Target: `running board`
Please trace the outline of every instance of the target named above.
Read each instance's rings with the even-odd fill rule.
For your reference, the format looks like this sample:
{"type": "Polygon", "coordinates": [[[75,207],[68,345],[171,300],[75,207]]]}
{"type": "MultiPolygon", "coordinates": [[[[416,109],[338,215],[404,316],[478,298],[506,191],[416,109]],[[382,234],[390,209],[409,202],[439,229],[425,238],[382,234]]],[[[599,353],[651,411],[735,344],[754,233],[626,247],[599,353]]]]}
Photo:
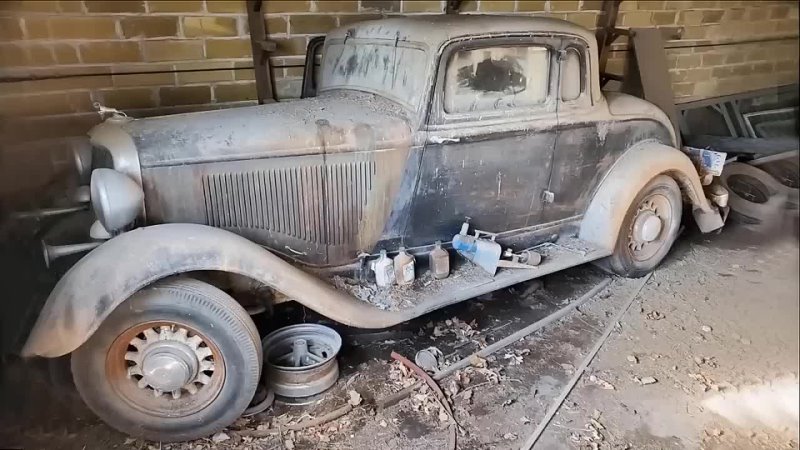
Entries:
{"type": "MultiPolygon", "coordinates": [[[[557,244],[550,243],[534,248],[545,257],[540,265],[529,269],[500,268],[494,277],[466,260],[452,272],[448,278],[441,280],[431,280],[427,277],[421,277],[411,286],[403,287],[395,286],[389,289],[374,291],[374,295],[367,296],[363,293],[371,291],[354,287],[343,287],[339,282],[336,287],[346,291],[363,302],[381,310],[380,316],[394,316],[390,322],[400,323],[423,315],[437,309],[562,270],[596,260],[611,255],[610,251],[599,249],[584,241],[573,238],[561,241],[557,244]],[[391,304],[399,308],[394,311],[382,310],[391,304]]],[[[356,328],[360,326],[358,316],[349,320],[356,328]]]]}

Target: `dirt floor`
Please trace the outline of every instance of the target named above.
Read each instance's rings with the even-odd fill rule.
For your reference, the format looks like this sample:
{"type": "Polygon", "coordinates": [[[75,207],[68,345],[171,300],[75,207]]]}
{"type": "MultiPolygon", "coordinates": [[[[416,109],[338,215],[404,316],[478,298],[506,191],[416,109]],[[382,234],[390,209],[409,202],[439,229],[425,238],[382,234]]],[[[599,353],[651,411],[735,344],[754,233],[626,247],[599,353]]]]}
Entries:
{"type": "MultiPolygon", "coordinates": [[[[56,362],[7,360],[0,388],[0,448],[131,449],[356,449],[447,449],[454,429],[459,449],[519,448],[538,424],[613,318],[634,293],[640,281],[614,278],[608,288],[566,318],[461,371],[439,382],[453,408],[457,429],[430,389],[420,389],[395,405],[379,407],[381,400],[417,381],[389,358],[392,349],[412,359],[416,351],[435,345],[444,353],[445,365],[546,316],[582,295],[609,275],[586,265],[441,310],[405,325],[382,333],[340,329],[347,344],[340,357],[342,375],[335,388],[298,406],[278,402],[266,413],[240,420],[224,432],[203,440],[175,445],[132,440],[106,426],[86,410],[56,362]],[[316,428],[261,437],[245,436],[323,415],[348,403],[354,390],[362,398],[349,414],[316,428]]],[[[720,235],[684,234],[662,266],[654,272],[537,442],[536,449],[773,449],[798,447],[798,297],[798,241],[795,221],[789,232],[758,233],[730,226],[720,235]]]]}

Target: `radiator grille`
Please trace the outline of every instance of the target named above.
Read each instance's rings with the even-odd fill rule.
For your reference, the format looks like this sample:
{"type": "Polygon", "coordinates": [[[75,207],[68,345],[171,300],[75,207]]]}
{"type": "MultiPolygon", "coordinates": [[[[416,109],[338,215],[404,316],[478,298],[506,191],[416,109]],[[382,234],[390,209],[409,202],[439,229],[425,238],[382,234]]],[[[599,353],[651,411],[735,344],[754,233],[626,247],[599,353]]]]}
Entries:
{"type": "Polygon", "coordinates": [[[339,245],[351,242],[356,237],[376,169],[373,161],[358,161],[324,166],[315,165],[244,172],[233,172],[208,174],[202,179],[208,225],[226,228],[269,230],[309,242],[339,245]]]}

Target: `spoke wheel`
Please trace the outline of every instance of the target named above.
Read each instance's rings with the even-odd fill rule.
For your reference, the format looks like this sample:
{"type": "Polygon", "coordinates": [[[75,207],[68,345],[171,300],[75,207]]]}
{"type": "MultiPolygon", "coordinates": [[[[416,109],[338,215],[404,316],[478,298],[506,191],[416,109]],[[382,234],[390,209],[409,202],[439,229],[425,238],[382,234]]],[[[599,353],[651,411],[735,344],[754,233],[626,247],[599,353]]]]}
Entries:
{"type": "Polygon", "coordinates": [[[138,292],[115,309],[88,340],[72,354],[71,368],[77,389],[87,406],[112,427],[130,435],[154,441],[170,442],[196,439],[208,436],[229,425],[245,411],[256,390],[260,374],[262,353],[257,331],[246,311],[232,298],[214,286],[193,279],[177,278],[159,282],[138,292]]]}
{"type": "Polygon", "coordinates": [[[215,344],[186,324],[170,322],[149,322],[132,327],[120,335],[112,344],[106,357],[106,371],[115,391],[132,407],[151,414],[166,417],[195,413],[203,409],[218,396],[225,376],[225,365],[221,352],[215,344]]]}

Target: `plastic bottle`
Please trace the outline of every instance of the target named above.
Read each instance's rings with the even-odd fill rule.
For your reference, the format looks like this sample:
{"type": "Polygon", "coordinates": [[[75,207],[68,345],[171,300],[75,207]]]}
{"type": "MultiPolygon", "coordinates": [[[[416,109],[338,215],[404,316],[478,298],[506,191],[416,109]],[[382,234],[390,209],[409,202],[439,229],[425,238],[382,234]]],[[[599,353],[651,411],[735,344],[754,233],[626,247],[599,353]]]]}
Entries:
{"type": "Polygon", "coordinates": [[[385,250],[381,250],[379,259],[372,262],[372,268],[375,273],[376,282],[379,287],[387,287],[393,285],[395,282],[395,276],[394,267],[392,259],[388,257],[385,250]]]}
{"type": "Polygon", "coordinates": [[[394,259],[394,264],[395,278],[398,285],[408,285],[414,282],[415,276],[415,262],[414,257],[406,252],[404,247],[400,246],[398,255],[394,259]]]}
{"type": "Polygon", "coordinates": [[[433,279],[443,279],[448,277],[450,269],[449,264],[449,253],[441,245],[441,241],[435,241],[435,247],[429,254],[429,265],[433,279]]]}

